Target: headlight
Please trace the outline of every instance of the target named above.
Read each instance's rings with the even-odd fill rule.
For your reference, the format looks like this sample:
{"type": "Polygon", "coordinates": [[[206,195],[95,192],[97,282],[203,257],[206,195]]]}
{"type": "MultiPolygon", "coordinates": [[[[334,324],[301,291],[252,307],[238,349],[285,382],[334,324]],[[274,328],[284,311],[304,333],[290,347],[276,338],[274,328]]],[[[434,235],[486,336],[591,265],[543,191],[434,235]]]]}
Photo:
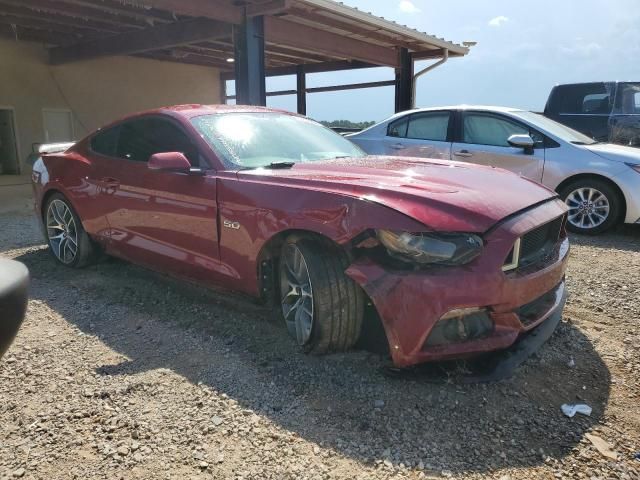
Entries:
{"type": "Polygon", "coordinates": [[[637,172],[640,173],[640,164],[625,163],[627,165],[637,172]]]}
{"type": "Polygon", "coordinates": [[[481,253],[483,242],[479,236],[473,234],[459,233],[418,233],[396,232],[384,230],[377,230],[377,237],[392,256],[406,262],[411,262],[424,265],[429,264],[462,265],[468,263],[474,259],[481,253]]]}

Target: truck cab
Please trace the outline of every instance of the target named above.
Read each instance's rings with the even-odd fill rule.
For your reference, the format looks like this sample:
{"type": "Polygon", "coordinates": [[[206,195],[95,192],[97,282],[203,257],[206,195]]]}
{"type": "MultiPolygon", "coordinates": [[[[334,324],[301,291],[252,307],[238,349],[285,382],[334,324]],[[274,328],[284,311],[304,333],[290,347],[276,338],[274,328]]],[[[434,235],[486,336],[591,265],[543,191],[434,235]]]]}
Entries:
{"type": "Polygon", "coordinates": [[[566,84],[554,87],[547,102],[544,113],[548,117],[583,133],[599,141],[604,142],[635,146],[640,146],[640,82],[594,82],[590,83],[566,84]]]}

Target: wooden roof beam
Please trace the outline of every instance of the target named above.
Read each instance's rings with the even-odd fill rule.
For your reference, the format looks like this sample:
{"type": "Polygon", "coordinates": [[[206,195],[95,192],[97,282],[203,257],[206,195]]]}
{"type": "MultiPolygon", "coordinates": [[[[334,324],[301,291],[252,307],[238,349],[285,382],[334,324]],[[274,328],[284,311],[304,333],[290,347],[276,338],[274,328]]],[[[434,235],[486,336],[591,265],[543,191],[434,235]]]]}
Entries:
{"type": "Polygon", "coordinates": [[[101,0],[98,4],[90,0],[53,0],[57,3],[79,6],[93,10],[99,14],[105,13],[124,17],[146,23],[148,25],[153,25],[156,23],[170,23],[176,21],[172,13],[149,8],[142,8],[139,4],[136,8],[118,1],[112,0],[101,0]]]}
{"type": "MultiPolygon", "coordinates": [[[[320,62],[301,65],[304,72],[309,74],[316,73],[338,71],[371,68],[377,68],[379,65],[356,61],[352,62],[348,61],[332,61],[330,62],[320,62]]],[[[266,69],[266,74],[268,77],[275,76],[295,75],[297,71],[297,66],[291,67],[283,67],[266,69]]],[[[234,80],[234,72],[222,73],[222,79],[226,81],[229,80],[234,80]]]]}
{"type": "MultiPolygon", "coordinates": [[[[71,18],[67,16],[57,15],[53,15],[48,13],[35,11],[23,6],[17,6],[4,4],[0,3],[0,14],[10,17],[26,21],[41,22],[66,26],[72,28],[83,29],[113,33],[121,32],[124,28],[98,21],[87,21],[81,18],[71,18]]],[[[20,24],[17,20],[15,24],[20,24]]]]}
{"type": "Polygon", "coordinates": [[[140,7],[153,8],[172,12],[177,15],[181,15],[195,17],[203,17],[237,25],[242,24],[244,17],[244,11],[242,7],[235,6],[224,0],[121,0],[125,4],[140,7]]]}
{"type": "Polygon", "coordinates": [[[51,15],[58,15],[78,19],[94,21],[117,26],[121,28],[127,26],[141,28],[149,26],[149,23],[145,21],[111,13],[107,11],[101,11],[96,9],[74,4],[67,4],[63,2],[50,0],[31,0],[27,3],[22,0],[0,0],[0,5],[4,4],[21,7],[25,7],[33,11],[45,13],[51,15]]]}
{"type": "Polygon", "coordinates": [[[290,46],[339,58],[362,61],[383,66],[399,67],[399,59],[396,49],[372,44],[304,25],[280,18],[267,16],[264,20],[265,41],[279,45],[290,46]]]}
{"type": "Polygon", "coordinates": [[[50,50],[50,64],[60,64],[106,56],[137,54],[150,51],[170,48],[211,39],[229,37],[233,31],[231,26],[217,21],[203,18],[190,20],[168,24],[164,24],[140,30],[131,31],[93,40],[87,41],[64,47],[56,47],[50,50]]]}

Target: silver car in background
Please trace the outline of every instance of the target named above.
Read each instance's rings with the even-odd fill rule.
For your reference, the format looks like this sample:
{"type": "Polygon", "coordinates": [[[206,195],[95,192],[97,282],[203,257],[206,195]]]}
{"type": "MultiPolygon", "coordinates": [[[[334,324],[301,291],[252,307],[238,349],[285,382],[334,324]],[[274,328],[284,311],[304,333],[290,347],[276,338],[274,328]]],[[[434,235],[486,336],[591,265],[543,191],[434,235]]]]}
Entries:
{"type": "Polygon", "coordinates": [[[572,129],[536,113],[511,108],[474,106],[456,106],[412,110],[398,114],[359,133],[347,137],[371,155],[393,155],[448,159],[481,164],[511,170],[557,191],[569,207],[568,228],[577,233],[595,234],[603,232],[620,222],[640,224],[640,149],[617,145],[600,143],[572,129]]]}

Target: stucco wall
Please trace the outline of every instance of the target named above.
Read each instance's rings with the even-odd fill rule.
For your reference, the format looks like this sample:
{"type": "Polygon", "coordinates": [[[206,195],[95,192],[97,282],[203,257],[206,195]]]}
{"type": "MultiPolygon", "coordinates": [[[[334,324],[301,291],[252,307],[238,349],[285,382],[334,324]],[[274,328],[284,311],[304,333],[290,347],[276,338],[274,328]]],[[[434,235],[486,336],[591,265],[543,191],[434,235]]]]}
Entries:
{"type": "Polygon", "coordinates": [[[161,106],[189,103],[220,103],[219,72],[212,68],[128,57],[111,57],[59,66],[49,66],[47,62],[47,51],[42,45],[0,39],[0,107],[14,107],[19,140],[19,154],[23,164],[34,143],[44,143],[43,108],[54,108],[70,109],[74,116],[74,128],[76,139],[80,139],[94,129],[129,113],[161,106]]]}

